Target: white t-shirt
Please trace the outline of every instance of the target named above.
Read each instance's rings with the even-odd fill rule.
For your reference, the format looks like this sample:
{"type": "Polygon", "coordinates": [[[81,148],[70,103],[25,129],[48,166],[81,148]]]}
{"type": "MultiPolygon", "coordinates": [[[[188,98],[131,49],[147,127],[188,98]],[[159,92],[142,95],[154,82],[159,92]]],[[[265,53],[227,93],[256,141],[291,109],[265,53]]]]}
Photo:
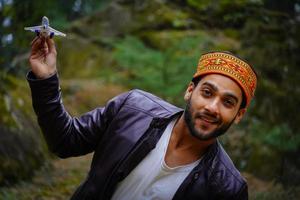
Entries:
{"type": "Polygon", "coordinates": [[[172,168],[168,167],[164,159],[165,155],[168,145],[171,134],[175,123],[177,119],[175,119],[171,122],[170,122],[154,149],[138,164],[136,168],[132,170],[130,174],[121,182],[117,185],[117,189],[113,195],[112,200],[168,200],[172,199],[175,193],[180,185],[190,172],[200,161],[200,159],[192,163],[187,165],[179,166],[172,168]]]}

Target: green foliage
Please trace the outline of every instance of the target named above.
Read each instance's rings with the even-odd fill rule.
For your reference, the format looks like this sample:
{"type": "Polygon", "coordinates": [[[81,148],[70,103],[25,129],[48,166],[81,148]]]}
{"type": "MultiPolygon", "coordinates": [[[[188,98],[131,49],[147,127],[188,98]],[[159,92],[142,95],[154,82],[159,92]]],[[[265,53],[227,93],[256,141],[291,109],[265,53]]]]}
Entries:
{"type": "Polygon", "coordinates": [[[115,48],[114,55],[121,68],[127,72],[127,82],[130,88],[138,86],[140,88],[154,93],[178,105],[183,105],[183,93],[188,83],[196,69],[198,59],[205,46],[213,44],[211,38],[203,33],[197,36],[182,38],[170,46],[164,51],[156,49],[152,49],[144,45],[142,41],[135,37],[129,36],[122,40],[115,43],[115,48]]]}
{"type": "Polygon", "coordinates": [[[300,188],[298,187],[285,188],[277,185],[269,191],[265,192],[258,192],[255,194],[250,194],[250,199],[257,200],[275,200],[273,199],[280,200],[298,200],[300,197],[300,188]]]}
{"type": "MultiPolygon", "coordinates": [[[[299,125],[300,119],[296,110],[300,101],[300,93],[298,81],[300,74],[298,66],[300,62],[297,52],[300,52],[299,38],[300,28],[299,23],[293,17],[293,10],[287,14],[282,8],[281,12],[272,10],[273,9],[261,10],[255,16],[248,19],[241,34],[241,41],[242,45],[240,50],[240,54],[247,59],[252,61],[253,66],[256,68],[259,75],[258,87],[256,93],[256,98],[252,109],[249,110],[251,115],[255,117],[258,121],[252,124],[253,127],[259,127],[254,132],[264,136],[261,142],[264,142],[281,152],[295,151],[299,151],[300,147],[299,133],[300,133],[299,125]]],[[[281,7],[286,8],[285,4],[283,1],[281,7]]],[[[279,4],[279,1],[275,5],[279,4]]]]}
{"type": "Polygon", "coordinates": [[[274,149],[275,149],[279,152],[283,152],[298,151],[296,150],[300,148],[300,134],[296,133],[293,133],[289,125],[287,124],[280,124],[272,126],[271,127],[261,122],[255,122],[251,127],[249,131],[253,133],[253,140],[254,140],[261,145],[265,144],[269,145],[274,149]]]}
{"type": "Polygon", "coordinates": [[[153,84],[160,87],[165,83],[162,77],[164,60],[162,53],[145,47],[143,43],[136,38],[132,37],[127,37],[122,41],[118,42],[116,45],[116,50],[115,52],[116,58],[124,70],[129,70],[129,76],[132,85],[138,85],[143,88],[148,89],[152,88],[153,84]]]}
{"type": "Polygon", "coordinates": [[[267,143],[277,149],[284,152],[292,151],[296,151],[299,147],[300,149],[300,134],[294,133],[296,134],[292,134],[290,129],[286,124],[282,124],[284,125],[274,127],[269,130],[269,134],[267,131],[264,141],[267,143]]]}
{"type": "Polygon", "coordinates": [[[219,27],[237,27],[241,28],[241,27],[249,16],[251,16],[257,7],[261,6],[263,4],[263,0],[216,0],[212,1],[200,0],[187,0],[187,3],[193,8],[197,10],[202,13],[202,19],[207,23],[219,27]]]}

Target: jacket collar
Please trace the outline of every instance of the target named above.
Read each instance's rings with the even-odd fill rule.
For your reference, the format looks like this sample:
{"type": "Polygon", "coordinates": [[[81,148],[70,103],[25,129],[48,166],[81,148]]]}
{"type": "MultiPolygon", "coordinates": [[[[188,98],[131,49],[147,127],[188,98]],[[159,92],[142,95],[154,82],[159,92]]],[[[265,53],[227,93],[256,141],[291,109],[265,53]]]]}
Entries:
{"type": "Polygon", "coordinates": [[[181,108],[180,110],[174,113],[168,117],[154,117],[150,125],[151,127],[155,128],[166,127],[164,126],[171,122],[174,118],[181,116],[183,114],[183,110],[181,108]]]}

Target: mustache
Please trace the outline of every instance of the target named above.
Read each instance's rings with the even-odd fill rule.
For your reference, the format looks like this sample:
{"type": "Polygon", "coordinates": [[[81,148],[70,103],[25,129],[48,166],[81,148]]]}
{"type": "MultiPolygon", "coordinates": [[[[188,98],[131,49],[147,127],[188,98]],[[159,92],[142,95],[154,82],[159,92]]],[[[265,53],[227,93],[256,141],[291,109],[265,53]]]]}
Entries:
{"type": "Polygon", "coordinates": [[[214,123],[220,123],[222,121],[220,117],[219,116],[215,114],[205,110],[205,111],[195,113],[195,118],[198,118],[208,120],[214,123]]]}

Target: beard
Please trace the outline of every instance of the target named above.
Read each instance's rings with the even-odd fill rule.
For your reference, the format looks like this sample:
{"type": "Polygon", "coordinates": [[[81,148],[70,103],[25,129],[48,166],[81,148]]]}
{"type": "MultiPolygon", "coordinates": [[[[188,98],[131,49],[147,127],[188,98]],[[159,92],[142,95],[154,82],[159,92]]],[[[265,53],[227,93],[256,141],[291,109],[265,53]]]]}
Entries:
{"type": "Polygon", "coordinates": [[[207,111],[198,112],[194,114],[193,118],[194,109],[193,109],[191,104],[191,100],[189,99],[186,106],[184,113],[184,119],[188,127],[190,134],[200,140],[208,140],[216,138],[222,135],[227,131],[234,121],[235,118],[231,121],[227,123],[222,123],[222,119],[207,111]],[[218,125],[218,127],[217,128],[208,133],[204,133],[199,130],[196,129],[195,124],[195,119],[203,117],[203,116],[207,116],[215,122],[213,123],[218,125]]]}

